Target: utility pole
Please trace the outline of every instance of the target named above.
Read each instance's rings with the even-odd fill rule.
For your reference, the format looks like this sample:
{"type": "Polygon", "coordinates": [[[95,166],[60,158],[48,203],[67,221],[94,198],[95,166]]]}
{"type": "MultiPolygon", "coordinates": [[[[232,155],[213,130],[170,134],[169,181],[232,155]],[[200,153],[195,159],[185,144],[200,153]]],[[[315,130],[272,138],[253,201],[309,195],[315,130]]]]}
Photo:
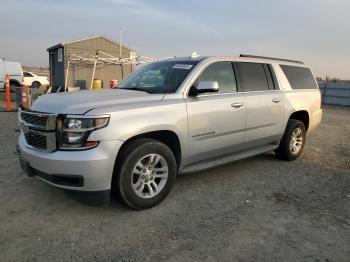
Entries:
{"type": "Polygon", "coordinates": [[[120,28],[120,33],[119,31],[120,37],[119,35],[120,39],[119,37],[120,42],[119,53],[120,64],[121,70],[121,79],[125,78],[124,77],[123,72],[122,57],[122,34],[123,28],[120,28]]]}
{"type": "Polygon", "coordinates": [[[119,35],[120,44],[119,53],[119,57],[121,61],[122,58],[122,34],[123,28],[120,28],[119,35]]]}

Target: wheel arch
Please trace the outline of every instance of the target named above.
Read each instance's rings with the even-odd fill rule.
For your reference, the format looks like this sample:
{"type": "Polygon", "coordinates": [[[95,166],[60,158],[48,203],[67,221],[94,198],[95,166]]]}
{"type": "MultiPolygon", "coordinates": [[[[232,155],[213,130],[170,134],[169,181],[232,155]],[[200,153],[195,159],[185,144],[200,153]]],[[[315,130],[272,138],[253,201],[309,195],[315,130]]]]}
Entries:
{"type": "Polygon", "coordinates": [[[310,119],[309,112],[306,110],[300,110],[296,111],[293,111],[295,112],[291,113],[288,119],[293,119],[301,121],[304,125],[306,130],[307,131],[309,127],[310,119]]]}
{"type": "Polygon", "coordinates": [[[18,80],[14,79],[10,79],[10,87],[13,83],[15,86],[21,86],[21,84],[18,80]]]}
{"type": "Polygon", "coordinates": [[[168,146],[169,148],[173,153],[177,163],[177,165],[178,169],[181,163],[182,156],[182,152],[181,145],[179,137],[174,131],[168,130],[159,130],[157,131],[151,131],[135,135],[127,139],[123,144],[119,150],[116,159],[116,164],[118,163],[118,159],[120,159],[120,157],[121,153],[126,146],[132,142],[138,139],[145,138],[153,139],[161,142],[168,146]]]}
{"type": "Polygon", "coordinates": [[[33,83],[38,83],[40,88],[41,85],[41,82],[38,80],[34,80],[31,85],[35,84],[33,83]]]}

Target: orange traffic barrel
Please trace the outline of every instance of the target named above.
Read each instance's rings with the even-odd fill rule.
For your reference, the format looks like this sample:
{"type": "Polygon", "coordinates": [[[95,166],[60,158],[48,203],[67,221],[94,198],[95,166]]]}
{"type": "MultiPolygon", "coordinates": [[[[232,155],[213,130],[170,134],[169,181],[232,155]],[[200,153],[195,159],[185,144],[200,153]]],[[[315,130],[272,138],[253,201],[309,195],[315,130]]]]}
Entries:
{"type": "Polygon", "coordinates": [[[10,79],[8,74],[6,74],[5,77],[5,84],[6,100],[6,108],[8,112],[11,111],[11,103],[10,86],[10,79]]]}
{"type": "Polygon", "coordinates": [[[26,87],[23,83],[22,86],[22,105],[23,107],[27,107],[27,98],[26,87]]]}

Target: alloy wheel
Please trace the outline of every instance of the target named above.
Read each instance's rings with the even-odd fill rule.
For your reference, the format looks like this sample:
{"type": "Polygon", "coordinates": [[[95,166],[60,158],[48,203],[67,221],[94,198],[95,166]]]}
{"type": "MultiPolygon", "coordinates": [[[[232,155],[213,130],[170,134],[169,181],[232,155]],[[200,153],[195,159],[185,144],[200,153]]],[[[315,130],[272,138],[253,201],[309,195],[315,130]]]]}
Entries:
{"type": "Polygon", "coordinates": [[[163,189],[167,183],[168,175],[168,165],[164,157],[158,154],[148,154],[140,159],[136,164],[133,169],[131,179],[132,187],[135,194],[141,198],[152,198],[159,194],[163,189]]]}
{"type": "Polygon", "coordinates": [[[298,127],[298,128],[295,129],[292,134],[290,140],[289,148],[291,153],[295,155],[296,154],[301,150],[303,144],[304,136],[303,138],[303,133],[302,129],[298,127]]]}

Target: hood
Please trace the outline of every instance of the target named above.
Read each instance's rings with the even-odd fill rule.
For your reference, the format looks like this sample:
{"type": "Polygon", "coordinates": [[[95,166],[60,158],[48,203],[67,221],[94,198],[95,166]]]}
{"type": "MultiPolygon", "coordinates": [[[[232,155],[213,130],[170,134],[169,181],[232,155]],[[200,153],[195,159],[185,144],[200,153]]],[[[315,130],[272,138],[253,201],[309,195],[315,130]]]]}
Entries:
{"type": "Polygon", "coordinates": [[[103,89],[99,91],[85,91],[57,93],[48,94],[40,96],[34,103],[31,110],[49,113],[68,114],[83,114],[93,109],[121,105],[129,103],[134,103],[150,101],[158,101],[162,99],[164,95],[162,94],[149,94],[145,92],[131,90],[113,89],[103,89]]]}

